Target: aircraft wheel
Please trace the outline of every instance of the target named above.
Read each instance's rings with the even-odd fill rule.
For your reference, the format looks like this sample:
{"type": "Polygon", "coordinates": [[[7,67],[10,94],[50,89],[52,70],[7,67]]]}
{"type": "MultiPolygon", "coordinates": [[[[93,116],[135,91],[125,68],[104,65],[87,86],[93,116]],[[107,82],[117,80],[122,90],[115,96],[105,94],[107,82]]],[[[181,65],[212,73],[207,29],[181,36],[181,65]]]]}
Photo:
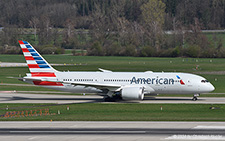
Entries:
{"type": "Polygon", "coordinates": [[[195,101],[199,98],[195,97],[192,97],[194,98],[191,100],[195,101]]]}
{"type": "Polygon", "coordinates": [[[104,101],[107,102],[112,102],[121,101],[123,99],[118,95],[112,97],[108,96],[104,97],[104,101]]]}
{"type": "Polygon", "coordinates": [[[111,97],[107,96],[105,97],[104,98],[105,103],[106,102],[110,102],[111,101],[111,97]]]}

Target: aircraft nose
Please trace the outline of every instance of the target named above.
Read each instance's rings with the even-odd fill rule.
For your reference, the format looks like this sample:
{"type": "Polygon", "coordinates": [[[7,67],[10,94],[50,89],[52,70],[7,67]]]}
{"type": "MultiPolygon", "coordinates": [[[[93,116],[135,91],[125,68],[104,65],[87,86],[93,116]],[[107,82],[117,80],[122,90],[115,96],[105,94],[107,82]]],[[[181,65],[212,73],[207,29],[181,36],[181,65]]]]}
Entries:
{"type": "Polygon", "coordinates": [[[205,85],[202,85],[201,89],[199,90],[203,93],[208,93],[213,91],[214,89],[215,91],[215,87],[210,83],[209,83],[205,85]]]}
{"type": "Polygon", "coordinates": [[[214,91],[215,89],[215,88],[211,83],[208,88],[210,92],[211,91],[214,91]]]}

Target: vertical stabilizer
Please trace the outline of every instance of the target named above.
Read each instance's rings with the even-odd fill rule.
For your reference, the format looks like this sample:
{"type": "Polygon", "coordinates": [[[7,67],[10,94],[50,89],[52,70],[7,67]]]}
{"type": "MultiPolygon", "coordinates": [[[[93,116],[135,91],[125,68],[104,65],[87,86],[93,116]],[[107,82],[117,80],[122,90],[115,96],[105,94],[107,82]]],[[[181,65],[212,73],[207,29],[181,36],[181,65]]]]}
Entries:
{"type": "Polygon", "coordinates": [[[55,72],[57,72],[43,57],[34,49],[32,45],[31,45],[26,41],[20,41],[22,40],[18,41],[20,45],[22,50],[28,66],[31,73],[32,77],[55,77],[55,72]]]}

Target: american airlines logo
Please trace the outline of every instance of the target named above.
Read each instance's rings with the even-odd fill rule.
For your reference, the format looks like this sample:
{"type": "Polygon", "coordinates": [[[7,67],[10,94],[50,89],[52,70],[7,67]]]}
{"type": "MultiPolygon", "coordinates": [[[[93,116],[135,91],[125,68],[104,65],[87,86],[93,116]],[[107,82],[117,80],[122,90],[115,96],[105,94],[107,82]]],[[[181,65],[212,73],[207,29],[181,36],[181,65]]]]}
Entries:
{"type": "Polygon", "coordinates": [[[179,77],[181,76],[176,75],[176,77],[180,80],[180,84],[182,85],[186,85],[185,84],[181,78],[179,77]]]}
{"type": "Polygon", "coordinates": [[[174,79],[170,78],[139,78],[133,77],[131,81],[131,84],[159,84],[163,85],[161,84],[167,85],[171,85],[169,84],[173,85],[174,83],[174,79]]]}

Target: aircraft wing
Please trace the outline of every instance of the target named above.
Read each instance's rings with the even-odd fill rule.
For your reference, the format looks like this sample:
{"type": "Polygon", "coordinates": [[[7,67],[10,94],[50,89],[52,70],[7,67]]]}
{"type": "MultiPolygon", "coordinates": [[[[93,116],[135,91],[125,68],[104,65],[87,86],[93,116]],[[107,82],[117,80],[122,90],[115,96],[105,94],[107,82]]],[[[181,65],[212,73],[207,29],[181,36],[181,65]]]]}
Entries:
{"type": "Polygon", "coordinates": [[[61,83],[75,85],[75,86],[78,85],[88,87],[94,87],[98,89],[108,89],[112,91],[114,91],[118,90],[121,86],[122,85],[114,84],[108,84],[94,83],[79,82],[64,82],[64,81],[61,83]]]}
{"type": "Polygon", "coordinates": [[[24,81],[26,80],[31,81],[47,81],[44,79],[39,78],[25,77],[6,77],[8,78],[19,79],[17,80],[24,81]]]}
{"type": "Polygon", "coordinates": [[[44,78],[30,77],[7,77],[10,78],[17,79],[21,81],[43,81],[56,82],[60,82],[55,80],[56,81],[52,80],[51,80],[44,78]]]}
{"type": "Polygon", "coordinates": [[[29,77],[26,77],[22,78],[16,78],[22,81],[44,81],[55,82],[59,82],[64,84],[68,84],[77,86],[78,85],[88,87],[94,87],[98,89],[107,89],[111,91],[115,91],[119,90],[120,87],[121,89],[121,85],[115,84],[108,84],[94,83],[78,82],[67,82],[63,81],[51,80],[44,78],[29,77]]]}

